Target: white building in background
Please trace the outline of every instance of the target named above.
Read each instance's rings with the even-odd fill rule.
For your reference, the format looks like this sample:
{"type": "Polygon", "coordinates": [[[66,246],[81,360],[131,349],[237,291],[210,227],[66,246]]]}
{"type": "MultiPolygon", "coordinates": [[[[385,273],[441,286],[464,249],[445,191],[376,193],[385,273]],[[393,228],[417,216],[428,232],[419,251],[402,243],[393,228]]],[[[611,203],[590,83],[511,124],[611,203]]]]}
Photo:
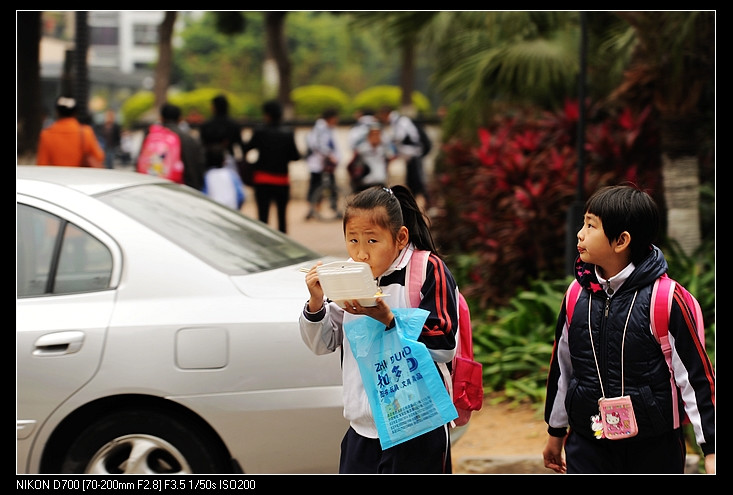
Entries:
{"type": "Polygon", "coordinates": [[[164,11],[89,11],[88,17],[89,33],[89,67],[102,67],[115,68],[126,74],[133,74],[138,70],[145,69],[156,62],[157,58],[158,28],[163,19],[164,11]]]}
{"type": "MultiPolygon", "coordinates": [[[[158,28],[164,16],[164,11],[88,11],[87,22],[89,29],[88,72],[90,84],[90,109],[95,110],[95,105],[109,106],[115,108],[127,97],[141,89],[153,89],[152,65],[156,62],[158,54],[158,28]]],[[[41,49],[41,74],[44,105],[51,111],[56,96],[60,93],[65,61],[74,47],[75,19],[76,11],[54,11],[44,15],[41,49]]]]}

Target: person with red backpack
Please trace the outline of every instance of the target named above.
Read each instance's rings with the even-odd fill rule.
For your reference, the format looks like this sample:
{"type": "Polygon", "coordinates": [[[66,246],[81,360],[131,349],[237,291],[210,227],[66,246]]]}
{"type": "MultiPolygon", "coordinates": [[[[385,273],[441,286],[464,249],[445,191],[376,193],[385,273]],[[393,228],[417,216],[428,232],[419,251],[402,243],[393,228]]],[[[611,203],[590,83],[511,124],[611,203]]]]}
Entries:
{"type": "Polygon", "coordinates": [[[161,106],[160,113],[161,122],[152,124],[146,132],[137,161],[137,172],[161,176],[178,183],[182,183],[200,191],[204,188],[204,175],[206,171],[206,162],[204,148],[199,140],[180,127],[181,109],[176,105],[166,103],[161,106]]]}
{"type": "Polygon", "coordinates": [[[587,200],[582,226],[577,235],[578,256],[575,277],[581,289],[572,295],[575,281],[569,287],[559,314],[547,383],[545,414],[549,437],[543,455],[545,467],[559,473],[652,474],[685,473],[686,443],[682,424],[686,416],[692,424],[697,442],[705,457],[705,472],[715,474],[715,372],[706,351],[695,316],[696,308],[685,300],[683,288],[678,283],[667,308],[666,335],[670,344],[670,366],[659,342],[650,309],[657,300],[657,280],[665,277],[668,267],[662,251],[653,243],[660,225],[658,209],[651,196],[635,187],[620,185],[601,188],[587,200]]]}
{"type": "Polygon", "coordinates": [[[305,344],[318,356],[342,349],[344,416],[351,424],[341,443],[340,473],[359,474],[396,473],[403,474],[443,474],[452,472],[449,422],[389,448],[382,449],[377,427],[357,360],[344,330],[345,326],[367,316],[381,323],[386,331],[396,327],[395,316],[391,308],[411,308],[407,270],[412,256],[419,250],[429,251],[427,258],[419,308],[426,311],[427,315],[417,340],[425,346],[436,367],[442,363],[451,363],[456,353],[456,334],[459,322],[459,293],[455,279],[445,263],[439,256],[425,217],[408,188],[398,185],[391,189],[375,186],[351,196],[347,202],[343,222],[346,247],[352,261],[367,263],[384,296],[376,297],[375,306],[363,306],[358,300],[348,301],[344,307],[326,298],[317,273],[320,261],[306,273],[306,283],[310,296],[299,318],[301,336],[305,344]]]}

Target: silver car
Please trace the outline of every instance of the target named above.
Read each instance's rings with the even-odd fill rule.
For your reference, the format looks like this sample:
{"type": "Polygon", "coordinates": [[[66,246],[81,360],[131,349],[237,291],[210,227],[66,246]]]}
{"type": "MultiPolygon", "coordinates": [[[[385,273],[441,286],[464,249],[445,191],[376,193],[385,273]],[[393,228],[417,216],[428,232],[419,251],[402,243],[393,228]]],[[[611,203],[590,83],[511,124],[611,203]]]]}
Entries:
{"type": "Polygon", "coordinates": [[[17,473],[334,473],[338,471],[340,441],[348,426],[342,415],[340,353],[316,357],[301,341],[297,321],[308,294],[300,268],[325,258],[271,228],[211,200],[190,188],[131,171],[17,165],[17,314],[16,318],[17,380],[17,473]]]}

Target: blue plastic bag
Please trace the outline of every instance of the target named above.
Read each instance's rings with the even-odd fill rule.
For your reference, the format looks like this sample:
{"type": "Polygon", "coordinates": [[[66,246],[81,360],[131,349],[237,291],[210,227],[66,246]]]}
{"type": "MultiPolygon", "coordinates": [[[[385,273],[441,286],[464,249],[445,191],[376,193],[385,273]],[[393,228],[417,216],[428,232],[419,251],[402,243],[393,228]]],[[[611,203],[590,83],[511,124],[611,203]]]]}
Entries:
{"type": "Polygon", "coordinates": [[[458,414],[446,389],[440,374],[425,345],[417,341],[429,311],[417,308],[400,308],[392,310],[395,316],[395,327],[386,331],[384,325],[378,321],[366,316],[347,322],[343,327],[356,359],[376,424],[381,446],[383,450],[433,430],[457,418],[458,414]]]}

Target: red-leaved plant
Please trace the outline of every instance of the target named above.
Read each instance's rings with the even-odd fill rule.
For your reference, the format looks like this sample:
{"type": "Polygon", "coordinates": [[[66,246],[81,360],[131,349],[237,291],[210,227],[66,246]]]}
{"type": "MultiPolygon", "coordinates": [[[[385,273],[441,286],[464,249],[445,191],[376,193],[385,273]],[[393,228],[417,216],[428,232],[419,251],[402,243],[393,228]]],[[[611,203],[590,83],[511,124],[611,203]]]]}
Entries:
{"type": "MultiPolygon", "coordinates": [[[[578,173],[577,130],[579,112],[577,102],[567,102],[563,111],[555,113],[535,113],[520,111],[508,116],[497,116],[490,126],[479,129],[475,143],[452,139],[443,144],[432,184],[434,197],[439,199],[438,214],[432,218],[434,234],[442,252],[450,258],[470,259],[469,266],[457,267],[462,292],[483,307],[504,305],[532,279],[539,277],[562,278],[565,274],[567,211],[577,196],[578,173]]],[[[600,108],[589,112],[585,128],[584,181],[583,201],[599,186],[630,181],[649,191],[662,206],[658,137],[647,112],[635,116],[625,109],[615,113],[600,108]]]]}

